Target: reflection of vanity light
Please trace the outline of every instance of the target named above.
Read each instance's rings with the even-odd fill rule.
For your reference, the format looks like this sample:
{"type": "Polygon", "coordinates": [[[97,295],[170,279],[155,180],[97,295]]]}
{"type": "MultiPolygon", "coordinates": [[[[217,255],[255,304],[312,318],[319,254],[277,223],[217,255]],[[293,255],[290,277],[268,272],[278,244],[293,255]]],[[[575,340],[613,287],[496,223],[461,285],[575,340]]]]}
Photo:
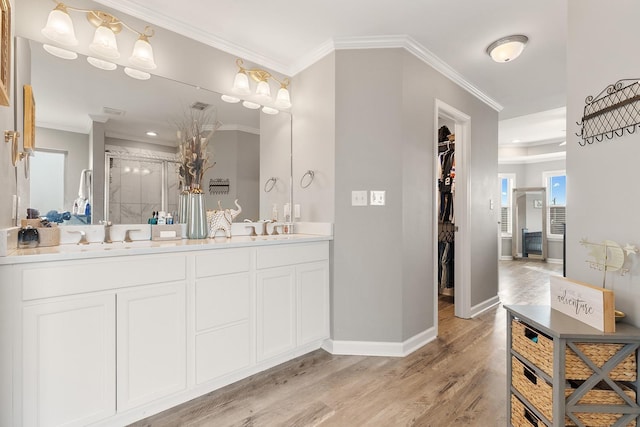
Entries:
{"type": "Polygon", "coordinates": [[[72,60],[77,58],[79,56],[75,52],[65,49],[50,45],[44,43],[43,47],[47,52],[57,57],[64,59],[72,60]]]}
{"type": "Polygon", "coordinates": [[[142,170],[142,175],[147,175],[151,173],[152,172],[148,169],[146,168],[142,170]]]}
{"type": "Polygon", "coordinates": [[[97,68],[109,71],[115,70],[118,66],[116,64],[111,62],[92,57],[87,57],[87,61],[92,65],[97,68]]]}
{"type": "Polygon", "coordinates": [[[265,114],[274,115],[278,114],[279,112],[279,110],[269,107],[266,106],[262,108],[262,110],[265,114]]]}
{"type": "Polygon", "coordinates": [[[154,137],[158,135],[157,132],[153,131],[147,131],[146,134],[148,136],[154,137]]]}
{"type": "Polygon", "coordinates": [[[225,102],[230,103],[236,103],[240,102],[240,100],[239,98],[227,95],[221,95],[221,99],[225,102]]]}
{"type": "Polygon", "coordinates": [[[129,76],[136,79],[141,80],[147,80],[151,77],[150,73],[145,72],[135,69],[127,67],[124,67],[124,72],[129,76]]]}
{"type": "Polygon", "coordinates": [[[127,166],[123,168],[123,172],[125,173],[129,173],[131,171],[130,167],[127,166]]]}
{"type": "Polygon", "coordinates": [[[244,101],[242,105],[247,108],[252,109],[257,109],[261,107],[261,105],[259,104],[248,101],[244,101]]]}
{"type": "Polygon", "coordinates": [[[136,174],[140,173],[140,169],[138,168],[134,168],[133,171],[134,174],[136,174]]]}

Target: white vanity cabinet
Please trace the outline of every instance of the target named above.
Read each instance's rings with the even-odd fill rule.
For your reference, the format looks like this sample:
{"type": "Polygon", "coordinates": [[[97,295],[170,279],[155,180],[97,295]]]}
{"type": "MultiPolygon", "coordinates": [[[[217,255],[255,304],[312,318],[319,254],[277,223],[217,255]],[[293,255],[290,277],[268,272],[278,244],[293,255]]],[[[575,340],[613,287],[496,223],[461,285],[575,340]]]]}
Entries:
{"type": "Polygon", "coordinates": [[[329,337],[329,254],[328,243],[303,245],[260,247],[257,251],[257,310],[258,322],[257,353],[258,361],[265,360],[329,337]]]}
{"type": "Polygon", "coordinates": [[[301,241],[292,238],[278,242],[248,240],[240,244],[215,246],[215,239],[202,243],[180,242],[175,247],[159,246],[156,253],[153,248],[85,255],[49,259],[45,257],[0,259],[0,425],[33,426],[101,426],[126,425],[319,348],[329,336],[329,238],[308,238],[301,241]]]}

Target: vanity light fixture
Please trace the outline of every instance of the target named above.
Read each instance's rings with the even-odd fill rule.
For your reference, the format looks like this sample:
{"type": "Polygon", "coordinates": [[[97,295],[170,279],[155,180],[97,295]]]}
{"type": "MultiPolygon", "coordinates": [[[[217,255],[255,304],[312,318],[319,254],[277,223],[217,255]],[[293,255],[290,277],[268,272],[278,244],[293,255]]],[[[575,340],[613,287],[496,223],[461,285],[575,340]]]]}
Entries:
{"type": "MultiPolygon", "coordinates": [[[[292,106],[288,87],[291,81],[287,78],[280,80],[278,79],[269,72],[265,70],[256,68],[248,69],[244,67],[242,59],[237,59],[236,64],[238,67],[238,71],[235,76],[233,84],[233,92],[238,95],[247,95],[251,94],[251,90],[249,81],[249,77],[257,83],[255,94],[257,100],[267,103],[272,101],[270,80],[273,80],[280,85],[274,104],[277,108],[287,109],[292,106]]],[[[223,95],[222,99],[227,102],[239,102],[240,98],[228,95],[223,95]]],[[[242,104],[248,108],[258,109],[261,106],[251,101],[246,101],[242,104]]],[[[272,110],[278,111],[270,107],[266,107],[272,110]]]]}
{"type": "Polygon", "coordinates": [[[262,109],[262,110],[265,114],[274,115],[278,114],[279,112],[279,110],[266,106],[265,105],[262,109]]]}
{"type": "MultiPolygon", "coordinates": [[[[117,46],[116,34],[120,33],[123,27],[138,35],[138,39],[134,45],[133,51],[128,60],[134,68],[129,68],[132,72],[125,71],[129,76],[140,79],[150,78],[149,74],[136,69],[152,70],[157,67],[154,60],[153,51],[148,39],[154,35],[154,31],[150,26],[146,26],[143,32],[137,31],[115,16],[104,11],[83,9],[72,7],[60,2],[53,0],[57,5],[50,13],[46,25],[41,31],[44,36],[56,43],[65,47],[73,47],[79,44],[75,34],[74,26],[69,11],[81,12],[86,14],[87,20],[96,27],[93,39],[88,48],[92,55],[97,56],[88,58],[89,63],[101,69],[110,70],[117,68],[116,64],[112,62],[121,56],[117,46]]],[[[45,50],[54,55],[66,59],[75,59],[78,55],[74,52],[57,46],[45,45],[45,50]]]]}
{"type": "Polygon", "coordinates": [[[523,51],[529,39],[524,35],[511,35],[495,41],[487,47],[486,51],[495,62],[503,63],[512,61],[518,57],[523,51]]]}

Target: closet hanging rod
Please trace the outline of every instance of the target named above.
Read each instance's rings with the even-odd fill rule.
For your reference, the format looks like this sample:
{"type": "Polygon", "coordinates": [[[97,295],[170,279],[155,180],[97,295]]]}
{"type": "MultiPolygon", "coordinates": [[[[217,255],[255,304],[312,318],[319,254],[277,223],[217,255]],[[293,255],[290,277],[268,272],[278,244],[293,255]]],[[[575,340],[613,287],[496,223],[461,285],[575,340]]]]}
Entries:
{"type": "Polygon", "coordinates": [[[439,147],[455,145],[455,141],[451,142],[439,142],[438,145],[439,147]]]}

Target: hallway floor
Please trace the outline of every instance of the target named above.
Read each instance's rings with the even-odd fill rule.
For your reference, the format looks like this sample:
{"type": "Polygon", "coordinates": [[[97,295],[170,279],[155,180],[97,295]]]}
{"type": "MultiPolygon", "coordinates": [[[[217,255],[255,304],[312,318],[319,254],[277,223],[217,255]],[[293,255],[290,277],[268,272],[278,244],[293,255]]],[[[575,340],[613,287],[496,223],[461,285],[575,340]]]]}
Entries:
{"type": "MultiPolygon", "coordinates": [[[[501,306],[489,310],[473,319],[465,320],[454,317],[450,299],[442,298],[439,303],[439,337],[405,358],[350,356],[332,356],[321,349],[136,423],[132,426],[324,426],[457,426],[502,427],[506,425],[506,313],[501,306]]],[[[549,275],[562,275],[562,266],[534,261],[499,261],[499,295],[503,304],[549,304],[549,275]]]]}

